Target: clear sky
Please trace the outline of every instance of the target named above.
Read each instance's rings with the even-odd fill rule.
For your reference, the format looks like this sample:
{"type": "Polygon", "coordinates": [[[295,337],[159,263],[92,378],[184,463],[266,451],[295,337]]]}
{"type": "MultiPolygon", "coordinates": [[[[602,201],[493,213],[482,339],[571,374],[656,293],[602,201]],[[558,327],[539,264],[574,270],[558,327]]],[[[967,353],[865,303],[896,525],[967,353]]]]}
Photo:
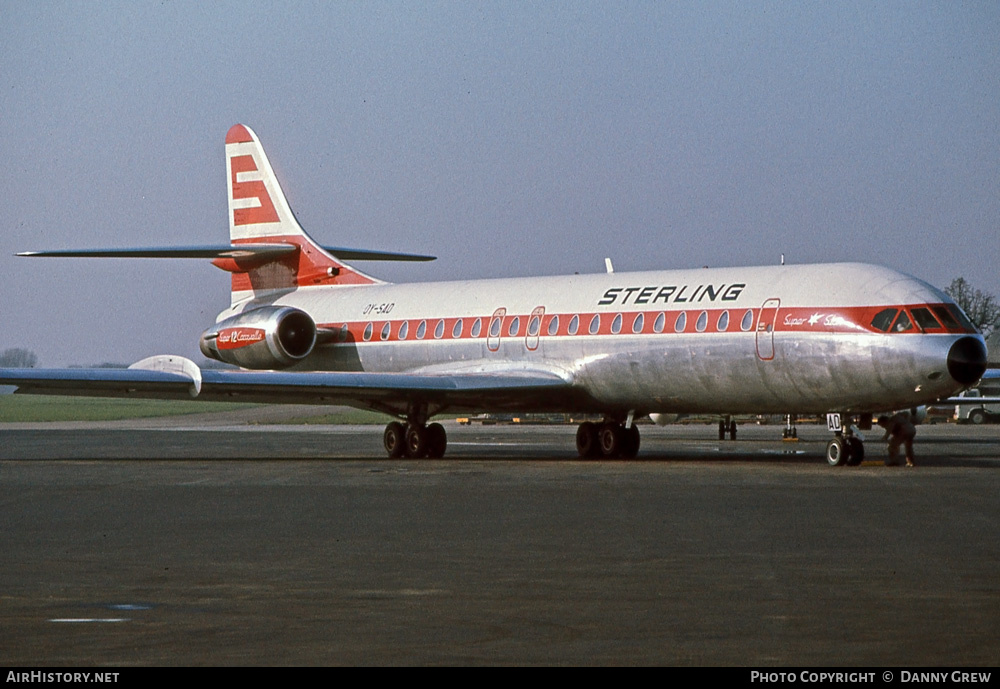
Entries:
{"type": "Polygon", "coordinates": [[[1000,295],[1000,3],[994,2],[460,2],[39,2],[0,0],[0,348],[32,348],[43,366],[135,361],[148,355],[173,352],[201,360],[196,337],[228,303],[228,276],[205,261],[13,258],[17,250],[203,244],[227,242],[224,136],[231,124],[243,122],[258,132],[300,222],[320,243],[436,254],[431,264],[363,263],[358,267],[393,282],[602,271],[608,255],[620,271],[757,264],[863,260],[888,265],[943,287],[959,275],[984,290],[1000,295]]]}

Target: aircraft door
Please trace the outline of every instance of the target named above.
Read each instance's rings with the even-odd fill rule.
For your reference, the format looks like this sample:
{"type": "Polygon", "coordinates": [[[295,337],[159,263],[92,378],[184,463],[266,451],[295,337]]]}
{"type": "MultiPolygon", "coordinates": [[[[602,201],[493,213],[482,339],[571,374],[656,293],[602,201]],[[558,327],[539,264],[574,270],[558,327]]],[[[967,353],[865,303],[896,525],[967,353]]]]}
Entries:
{"type": "Polygon", "coordinates": [[[529,318],[525,339],[525,346],[529,351],[533,351],[538,348],[539,340],[539,335],[545,311],[545,306],[538,306],[533,309],[529,318]]]}
{"type": "Polygon", "coordinates": [[[764,361],[768,361],[774,359],[774,330],[781,299],[772,298],[765,301],[761,307],[757,322],[756,335],[756,350],[758,358],[764,361]]]}
{"type": "Polygon", "coordinates": [[[506,309],[502,307],[495,310],[490,320],[487,336],[487,346],[490,352],[495,352],[499,350],[502,333],[504,318],[506,313],[506,309]]]}

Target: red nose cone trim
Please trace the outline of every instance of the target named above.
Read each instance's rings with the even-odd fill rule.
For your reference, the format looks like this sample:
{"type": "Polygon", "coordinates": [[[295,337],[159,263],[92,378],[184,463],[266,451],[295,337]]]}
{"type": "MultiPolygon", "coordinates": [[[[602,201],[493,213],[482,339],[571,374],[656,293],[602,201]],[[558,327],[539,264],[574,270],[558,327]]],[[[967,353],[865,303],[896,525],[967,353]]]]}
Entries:
{"type": "Polygon", "coordinates": [[[236,124],[229,129],[226,138],[226,144],[251,142],[253,139],[246,127],[241,124],[236,124]]]}
{"type": "Polygon", "coordinates": [[[217,344],[219,350],[227,350],[236,349],[254,344],[265,339],[265,330],[257,328],[243,328],[237,327],[224,329],[218,333],[217,344]]]}

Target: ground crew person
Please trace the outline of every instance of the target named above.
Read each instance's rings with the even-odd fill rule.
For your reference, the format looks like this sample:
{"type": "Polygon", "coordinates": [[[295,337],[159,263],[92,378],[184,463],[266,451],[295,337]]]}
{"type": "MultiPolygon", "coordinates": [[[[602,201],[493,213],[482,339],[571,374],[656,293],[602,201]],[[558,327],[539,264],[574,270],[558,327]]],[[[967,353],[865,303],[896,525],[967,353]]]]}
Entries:
{"type": "Polygon", "coordinates": [[[885,462],[887,466],[898,466],[898,455],[901,444],[905,447],[906,467],[914,467],[913,440],[917,432],[907,413],[900,412],[890,417],[885,415],[879,417],[878,425],[886,429],[884,440],[888,440],[888,458],[885,462]]]}

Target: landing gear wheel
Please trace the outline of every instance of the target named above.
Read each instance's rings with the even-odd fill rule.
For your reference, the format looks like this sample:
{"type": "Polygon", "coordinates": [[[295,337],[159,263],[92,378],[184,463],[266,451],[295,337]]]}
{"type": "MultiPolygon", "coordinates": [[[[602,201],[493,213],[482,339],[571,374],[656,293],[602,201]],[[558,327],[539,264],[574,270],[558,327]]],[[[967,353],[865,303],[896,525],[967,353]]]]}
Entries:
{"type": "Polygon", "coordinates": [[[387,424],[383,438],[384,446],[389,458],[393,459],[402,457],[406,452],[406,428],[400,423],[395,421],[387,424]]]}
{"type": "Polygon", "coordinates": [[[426,428],[426,433],[428,437],[427,457],[437,459],[443,457],[447,446],[447,436],[444,427],[438,423],[431,423],[426,428]]]}
{"type": "Polygon", "coordinates": [[[980,409],[976,409],[971,411],[969,415],[969,420],[972,424],[976,425],[980,425],[984,423],[986,419],[986,416],[984,411],[980,409]]]}
{"type": "Polygon", "coordinates": [[[735,420],[730,422],[729,429],[730,439],[735,441],[737,436],[737,425],[735,420]]]}
{"type": "Polygon", "coordinates": [[[606,423],[601,425],[598,435],[601,455],[607,458],[614,458],[620,456],[624,441],[623,436],[624,427],[615,423],[606,423]]]}
{"type": "Polygon", "coordinates": [[[407,427],[405,439],[406,441],[406,455],[411,458],[422,458],[426,456],[428,448],[428,433],[426,427],[417,425],[411,425],[407,427]]]}
{"type": "Polygon", "coordinates": [[[839,466],[844,464],[847,460],[848,454],[844,446],[843,439],[836,437],[829,441],[826,450],[826,457],[827,461],[830,466],[839,466]]]}
{"type": "Polygon", "coordinates": [[[863,462],[865,454],[864,443],[857,437],[845,438],[845,447],[848,451],[848,457],[845,463],[849,466],[858,466],[863,462]]]}
{"type": "Polygon", "coordinates": [[[622,457],[628,459],[632,459],[636,457],[638,453],[640,445],[640,434],[637,426],[633,425],[629,428],[622,428],[623,444],[621,452],[622,457]]]}
{"type": "Polygon", "coordinates": [[[600,452],[600,447],[598,443],[598,429],[596,424],[592,422],[584,422],[578,428],[576,435],[576,448],[581,458],[592,458],[597,456],[600,452]]]}
{"type": "Polygon", "coordinates": [[[720,420],[718,427],[719,440],[725,440],[727,430],[727,426],[725,420],[720,420]]]}

